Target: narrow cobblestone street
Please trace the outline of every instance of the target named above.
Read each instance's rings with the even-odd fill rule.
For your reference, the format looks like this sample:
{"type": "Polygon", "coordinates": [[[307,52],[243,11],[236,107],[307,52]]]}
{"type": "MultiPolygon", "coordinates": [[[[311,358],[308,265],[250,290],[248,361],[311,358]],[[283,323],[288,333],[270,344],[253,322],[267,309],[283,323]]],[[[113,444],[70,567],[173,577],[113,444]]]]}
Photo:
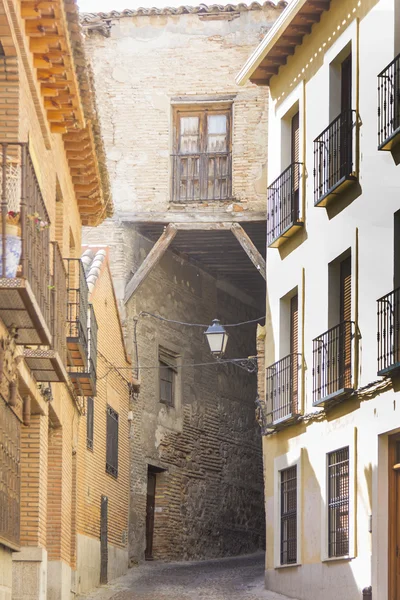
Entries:
{"type": "Polygon", "coordinates": [[[78,600],[127,600],[285,600],[285,597],[265,590],[263,577],[264,569],[264,553],[241,557],[208,561],[172,563],[150,562],[129,570],[128,574],[98,589],[86,596],[80,596],[78,600]]]}

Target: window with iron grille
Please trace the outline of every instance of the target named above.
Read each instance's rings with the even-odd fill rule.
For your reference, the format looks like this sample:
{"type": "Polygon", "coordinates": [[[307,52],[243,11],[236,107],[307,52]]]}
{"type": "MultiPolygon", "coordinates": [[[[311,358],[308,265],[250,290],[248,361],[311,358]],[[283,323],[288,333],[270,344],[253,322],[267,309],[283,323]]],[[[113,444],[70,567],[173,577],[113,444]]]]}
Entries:
{"type": "Polygon", "coordinates": [[[345,556],[349,554],[349,447],[345,447],[328,454],[328,557],[334,557],[345,556]]]}
{"type": "Polygon", "coordinates": [[[177,370],[177,355],[169,350],[159,347],[159,373],[160,395],[160,402],[161,402],[170,406],[174,406],[175,402],[175,390],[177,370]]]}
{"type": "Polygon", "coordinates": [[[280,565],[293,564],[297,563],[297,466],[294,466],[280,471],[280,526],[281,530],[280,541],[280,565]]]}
{"type": "Polygon", "coordinates": [[[118,425],[119,415],[113,408],[107,405],[107,429],[106,438],[107,438],[106,445],[106,472],[115,477],[118,477],[118,425]]]}
{"type": "Polygon", "coordinates": [[[217,108],[208,105],[189,109],[185,107],[176,108],[174,112],[174,153],[172,157],[172,194],[174,202],[188,202],[210,200],[222,200],[231,198],[231,106],[217,108]]]}
{"type": "Polygon", "coordinates": [[[87,448],[93,451],[94,424],[94,402],[92,397],[87,397],[86,411],[87,427],[87,448]]]}

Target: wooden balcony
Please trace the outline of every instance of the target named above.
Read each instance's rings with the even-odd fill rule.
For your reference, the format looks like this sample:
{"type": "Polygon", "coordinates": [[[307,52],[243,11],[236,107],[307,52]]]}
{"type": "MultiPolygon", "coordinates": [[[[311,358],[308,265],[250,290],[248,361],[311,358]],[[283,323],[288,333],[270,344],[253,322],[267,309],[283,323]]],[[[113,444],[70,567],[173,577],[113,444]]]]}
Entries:
{"type": "Polygon", "coordinates": [[[0,317],[8,328],[15,328],[17,332],[16,343],[23,345],[50,345],[52,341],[51,328],[51,292],[49,219],[29,152],[27,144],[0,142],[0,184],[1,188],[0,263],[0,317]]]}
{"type": "Polygon", "coordinates": [[[186,153],[172,155],[172,198],[174,202],[180,203],[229,200],[232,196],[232,157],[230,152],[220,152],[208,153],[204,153],[184,154],[186,153]]]}
{"type": "Polygon", "coordinates": [[[324,207],[348,187],[358,181],[353,168],[353,157],[354,151],[353,147],[354,133],[356,125],[356,111],[351,110],[342,112],[314,141],[314,206],[324,207]]]}
{"type": "Polygon", "coordinates": [[[51,324],[52,342],[48,347],[24,348],[24,356],[27,364],[33,373],[38,382],[64,382],[68,381],[68,376],[66,368],[67,362],[66,336],[67,330],[66,326],[67,308],[67,276],[59,247],[56,242],[51,242],[52,258],[51,286],[49,285],[51,297],[51,324]]]}

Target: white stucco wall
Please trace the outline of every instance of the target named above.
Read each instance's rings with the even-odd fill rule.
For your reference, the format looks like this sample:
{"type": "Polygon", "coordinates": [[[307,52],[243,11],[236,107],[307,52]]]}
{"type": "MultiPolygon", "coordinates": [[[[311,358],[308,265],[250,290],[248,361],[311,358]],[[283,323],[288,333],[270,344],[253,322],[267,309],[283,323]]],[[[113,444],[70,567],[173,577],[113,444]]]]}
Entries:
{"type": "MultiPolygon", "coordinates": [[[[299,102],[302,160],[305,164],[305,194],[302,199],[302,216],[305,222],[304,230],[278,249],[268,248],[267,312],[272,318],[266,337],[266,366],[287,355],[281,336],[280,299],[297,286],[299,295],[299,353],[304,348],[305,375],[302,411],[309,413],[315,410],[312,405],[313,339],[332,327],[328,317],[328,264],[350,248],[352,259],[352,319],[359,327],[359,359],[355,361],[353,379],[358,389],[377,380],[377,299],[393,290],[393,240],[394,214],[400,207],[400,170],[390,152],[377,151],[377,74],[394,59],[394,0],[362,2],[333,0],[329,11],[324,13],[320,21],[270,83],[268,182],[273,182],[287,166],[282,158],[281,119],[295,103],[299,102]],[[350,41],[352,45],[353,79],[353,108],[359,110],[360,132],[358,192],[332,201],[329,209],[314,206],[314,140],[332,121],[329,100],[329,65],[350,41]]],[[[266,583],[270,588],[300,599],[351,600],[361,597],[361,589],[372,584],[374,600],[387,600],[388,559],[387,480],[387,434],[400,428],[400,395],[392,390],[374,398],[364,400],[348,399],[331,411],[324,421],[293,426],[263,440],[266,483],[267,539],[266,583]],[[354,443],[354,500],[352,510],[354,545],[349,559],[326,561],[323,532],[325,514],[326,452],[354,443]],[[274,569],[274,551],[279,535],[274,524],[274,458],[295,452],[303,448],[302,461],[301,566],[274,569]]]]}

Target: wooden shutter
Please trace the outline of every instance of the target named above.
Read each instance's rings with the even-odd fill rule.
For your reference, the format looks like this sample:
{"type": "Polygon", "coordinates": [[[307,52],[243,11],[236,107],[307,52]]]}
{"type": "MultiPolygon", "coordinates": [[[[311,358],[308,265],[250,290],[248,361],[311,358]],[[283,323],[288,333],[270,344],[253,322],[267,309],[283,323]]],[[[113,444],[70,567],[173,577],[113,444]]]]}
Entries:
{"type": "Polygon", "coordinates": [[[94,401],[92,397],[88,397],[87,400],[86,410],[87,428],[87,448],[93,450],[94,424],[94,401]]]}
{"type": "Polygon", "coordinates": [[[298,295],[293,296],[290,302],[290,354],[298,353],[298,295]]]}
{"type": "Polygon", "coordinates": [[[106,450],[106,472],[116,477],[118,476],[118,426],[119,416],[117,412],[109,406],[107,406],[107,430],[106,437],[107,435],[106,450]]]}
{"type": "Polygon", "coordinates": [[[300,150],[299,141],[300,137],[299,124],[299,111],[293,117],[291,121],[291,163],[300,162],[300,150]]]}
{"type": "Polygon", "coordinates": [[[351,66],[352,58],[351,60],[351,54],[341,63],[341,112],[351,110],[352,106],[352,70],[351,66]]]}
{"type": "Polygon", "coordinates": [[[340,322],[347,321],[351,321],[351,257],[349,257],[340,263],[340,322]]]}

